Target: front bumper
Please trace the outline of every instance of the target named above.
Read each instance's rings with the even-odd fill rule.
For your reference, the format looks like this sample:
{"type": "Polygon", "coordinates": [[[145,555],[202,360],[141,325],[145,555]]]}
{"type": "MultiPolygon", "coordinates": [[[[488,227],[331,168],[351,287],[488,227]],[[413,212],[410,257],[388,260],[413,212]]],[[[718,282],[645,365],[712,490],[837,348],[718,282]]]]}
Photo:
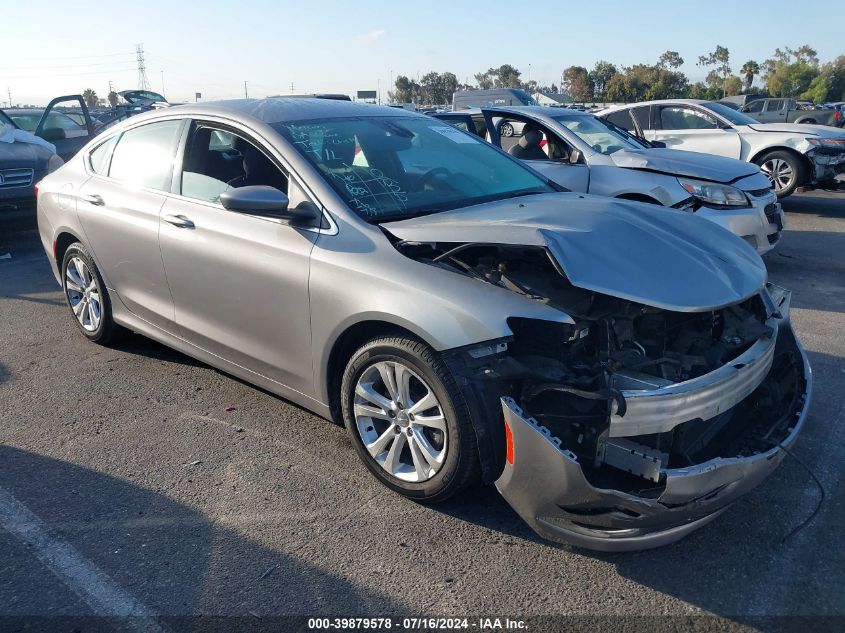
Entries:
{"type": "Polygon", "coordinates": [[[773,193],[758,197],[748,194],[752,204],[750,208],[730,210],[714,209],[707,207],[702,207],[696,210],[695,214],[718,224],[743,239],[761,255],[769,252],[779,243],[782,231],[785,226],[785,220],[780,204],[773,193]]]}
{"type": "MultiPolygon", "coordinates": [[[[671,543],[713,520],[733,502],[756,487],[774,471],[785,455],[785,450],[794,444],[805,421],[811,398],[811,373],[807,357],[795,338],[788,321],[788,299],[785,295],[775,353],[792,355],[800,369],[795,373],[798,381],[794,410],[785,412],[789,416],[786,431],[770,438],[771,448],[748,456],[718,457],[694,466],[660,469],[660,488],[644,494],[594,486],[587,478],[577,457],[544,427],[525,415],[511,397],[501,399],[509,442],[508,459],[496,486],[504,498],[537,533],[546,538],[589,549],[608,551],[624,551],[654,548],[671,543]]],[[[696,401],[698,388],[694,385],[688,395],[691,402],[696,401]]],[[[710,394],[709,399],[718,399],[720,394],[710,394]]]]}
{"type": "Polygon", "coordinates": [[[807,154],[813,168],[812,182],[815,184],[828,182],[836,178],[836,176],[845,172],[845,150],[840,149],[821,147],[823,148],[816,148],[807,154]]]}

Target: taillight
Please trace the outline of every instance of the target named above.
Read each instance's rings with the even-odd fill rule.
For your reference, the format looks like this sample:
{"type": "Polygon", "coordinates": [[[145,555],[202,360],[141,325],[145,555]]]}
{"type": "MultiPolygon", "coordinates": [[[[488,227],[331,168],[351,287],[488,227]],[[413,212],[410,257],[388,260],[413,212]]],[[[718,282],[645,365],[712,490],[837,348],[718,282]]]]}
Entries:
{"type": "Polygon", "coordinates": [[[514,461],[514,448],[512,432],[509,425],[505,419],[504,424],[506,439],[506,460],[509,464],[513,465],[514,461]]]}

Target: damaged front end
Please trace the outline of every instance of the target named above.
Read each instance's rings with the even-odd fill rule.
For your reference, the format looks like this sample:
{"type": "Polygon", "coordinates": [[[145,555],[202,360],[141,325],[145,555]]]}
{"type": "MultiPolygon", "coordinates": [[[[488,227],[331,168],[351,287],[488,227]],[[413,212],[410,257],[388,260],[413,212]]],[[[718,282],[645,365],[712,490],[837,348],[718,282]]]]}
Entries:
{"type": "Polygon", "coordinates": [[[508,289],[567,313],[570,323],[510,317],[511,337],[447,352],[446,360],[464,392],[474,418],[505,421],[501,438],[487,438],[502,457],[495,486],[514,509],[543,537],[587,548],[610,551],[642,549],[668,544],[712,520],[732,502],[758,485],[776,468],[803,425],[811,396],[810,366],[788,323],[790,292],[769,284],[739,302],[711,309],[676,311],[573,286],[548,249],[540,247],[470,243],[466,244],[406,243],[396,244],[407,256],[508,289]]]}

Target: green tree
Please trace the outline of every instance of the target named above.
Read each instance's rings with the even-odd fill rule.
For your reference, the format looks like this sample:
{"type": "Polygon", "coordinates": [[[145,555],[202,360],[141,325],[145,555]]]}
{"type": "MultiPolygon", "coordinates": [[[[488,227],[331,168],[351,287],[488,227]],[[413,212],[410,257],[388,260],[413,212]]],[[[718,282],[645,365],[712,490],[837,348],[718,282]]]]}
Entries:
{"type": "Polygon", "coordinates": [[[741,71],[743,79],[743,91],[747,93],[751,88],[755,77],[760,74],[761,69],[759,63],[753,60],[749,60],[743,64],[741,71]]]}
{"type": "Polygon", "coordinates": [[[618,70],[616,66],[609,62],[601,60],[596,63],[592,71],[588,73],[589,80],[593,85],[593,97],[596,101],[607,102],[607,88],[610,81],[613,76],[618,74],[618,70]]]}
{"type": "Polygon", "coordinates": [[[659,58],[657,66],[666,69],[676,69],[680,67],[684,64],[684,60],[677,51],[672,51],[666,50],[659,58]]]}
{"type": "Polygon", "coordinates": [[[107,99],[111,107],[115,107],[117,105],[119,97],[117,93],[113,90],[108,93],[107,99]]]}
{"type": "Polygon", "coordinates": [[[521,73],[513,66],[509,64],[504,64],[497,68],[489,68],[486,72],[473,75],[480,89],[503,88],[522,88],[523,84],[520,79],[521,73]]]}
{"type": "MultiPolygon", "coordinates": [[[[795,50],[788,48],[783,49],[777,48],[771,57],[763,63],[763,76],[768,91],[772,96],[783,97],[795,97],[809,90],[815,79],[820,75],[819,62],[816,51],[806,44],[795,50]]],[[[821,82],[816,82],[815,90],[820,91],[821,82]]]]}
{"type": "Polygon", "coordinates": [[[725,97],[727,90],[727,80],[731,73],[730,58],[729,50],[721,45],[717,45],[715,50],[707,55],[699,56],[698,66],[707,68],[713,67],[706,79],[706,83],[711,86],[718,84],[721,80],[722,86],[722,96],[725,97]]]}
{"type": "Polygon", "coordinates": [[[88,107],[91,108],[95,107],[98,103],[98,98],[96,92],[90,88],[86,88],[82,94],[83,99],[88,107]]]}
{"type": "Polygon", "coordinates": [[[430,104],[445,104],[451,102],[453,94],[457,88],[458,82],[457,78],[453,73],[447,72],[444,73],[430,72],[421,78],[420,83],[421,98],[423,103],[430,104]]]}
{"type": "Polygon", "coordinates": [[[421,94],[420,86],[418,83],[406,76],[398,75],[395,81],[395,91],[390,92],[389,96],[394,102],[401,103],[419,103],[421,94]]]}
{"type": "Polygon", "coordinates": [[[571,66],[564,70],[563,77],[563,88],[570,96],[574,101],[581,102],[592,101],[594,94],[594,86],[589,73],[586,68],[578,66],[571,66]]]}
{"type": "Polygon", "coordinates": [[[742,92],[743,82],[741,78],[735,75],[731,75],[725,80],[724,85],[724,92],[725,96],[731,96],[738,95],[742,92]]]}

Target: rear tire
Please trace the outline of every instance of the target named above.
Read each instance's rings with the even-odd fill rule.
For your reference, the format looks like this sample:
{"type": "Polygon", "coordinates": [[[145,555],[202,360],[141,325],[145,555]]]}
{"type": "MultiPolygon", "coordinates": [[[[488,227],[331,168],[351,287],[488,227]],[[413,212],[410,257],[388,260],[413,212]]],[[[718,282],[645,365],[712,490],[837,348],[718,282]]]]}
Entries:
{"type": "Polygon", "coordinates": [[[514,130],[513,126],[509,123],[504,123],[500,129],[500,135],[504,137],[512,137],[514,134],[514,130]]]}
{"type": "Polygon", "coordinates": [[[92,258],[85,247],[78,241],[69,246],[65,252],[61,266],[62,287],[75,324],[85,337],[94,342],[105,345],[114,340],[119,328],[113,320],[110,301],[105,284],[92,258]]]}
{"type": "Polygon", "coordinates": [[[368,469],[382,483],[393,491],[420,502],[433,503],[443,501],[464,489],[478,478],[479,466],[476,440],[465,401],[452,375],[437,353],[426,344],[404,336],[383,336],[367,341],[351,358],[342,377],[341,403],[344,422],[357,452],[368,469]]]}
{"type": "Polygon", "coordinates": [[[754,161],[771,181],[778,198],[784,198],[792,194],[796,188],[805,183],[805,167],[800,157],[793,153],[785,151],[773,151],[764,154],[754,161]]]}

